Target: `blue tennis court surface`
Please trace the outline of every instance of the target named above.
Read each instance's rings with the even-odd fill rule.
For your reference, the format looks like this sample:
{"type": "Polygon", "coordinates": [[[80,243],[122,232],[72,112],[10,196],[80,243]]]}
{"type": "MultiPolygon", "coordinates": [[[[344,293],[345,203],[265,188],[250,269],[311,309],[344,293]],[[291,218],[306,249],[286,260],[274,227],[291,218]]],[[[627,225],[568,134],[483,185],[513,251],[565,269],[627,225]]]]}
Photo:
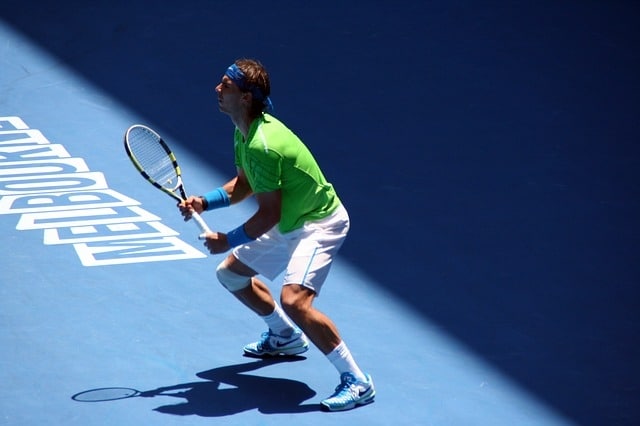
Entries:
{"type": "MultiPolygon", "coordinates": [[[[640,196],[638,9],[635,2],[484,2],[456,1],[294,2],[218,1],[154,2],[132,1],[43,3],[8,0],[0,11],[0,425],[192,425],[352,424],[373,425],[634,425],[640,422],[639,278],[640,196]],[[265,361],[243,357],[241,347],[261,335],[263,323],[234,300],[215,280],[214,269],[223,256],[207,256],[197,239],[196,225],[183,222],[170,198],[148,185],[133,169],[122,147],[123,132],[133,122],[153,126],[175,147],[190,193],[201,193],[219,185],[233,173],[230,121],[217,111],[214,87],[227,65],[240,56],[260,58],[271,72],[275,113],[307,142],[351,213],[352,231],[317,303],[335,322],[360,365],[375,378],[377,402],[345,413],[321,413],[319,403],[338,383],[338,374],[316,348],[297,358],[265,361]]],[[[209,213],[205,219],[215,230],[230,230],[251,216],[254,204],[209,213]]]]}

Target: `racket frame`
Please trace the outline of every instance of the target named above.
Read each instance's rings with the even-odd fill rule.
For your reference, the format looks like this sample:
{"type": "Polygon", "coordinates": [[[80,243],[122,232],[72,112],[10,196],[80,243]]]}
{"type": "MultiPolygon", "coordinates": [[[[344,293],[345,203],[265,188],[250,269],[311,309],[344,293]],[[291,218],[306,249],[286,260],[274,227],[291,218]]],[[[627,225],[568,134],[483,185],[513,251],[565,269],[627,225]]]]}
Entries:
{"type": "MultiPolygon", "coordinates": [[[[134,124],[127,129],[124,136],[124,142],[125,150],[129,158],[142,177],[154,186],[170,196],[179,202],[186,201],[187,197],[182,177],[182,173],[175,155],[160,135],[148,126],[140,124],[134,124]],[[135,129],[142,129],[148,132],[155,136],[156,140],[166,153],[171,161],[173,167],[176,174],[176,185],[172,189],[163,186],[153,179],[144,169],[140,162],[139,162],[129,144],[129,135],[135,129]],[[175,192],[179,192],[179,195],[175,192]]],[[[191,215],[201,232],[199,238],[204,240],[204,234],[211,232],[210,228],[196,211],[193,211],[191,215]]]]}

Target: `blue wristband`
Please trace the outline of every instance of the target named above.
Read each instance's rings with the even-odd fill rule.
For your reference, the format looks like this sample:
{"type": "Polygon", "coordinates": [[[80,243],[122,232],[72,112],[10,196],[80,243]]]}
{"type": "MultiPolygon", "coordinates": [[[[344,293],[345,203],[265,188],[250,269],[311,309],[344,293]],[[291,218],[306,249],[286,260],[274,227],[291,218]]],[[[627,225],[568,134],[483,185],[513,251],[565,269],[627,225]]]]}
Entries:
{"type": "Polygon", "coordinates": [[[249,237],[244,229],[244,225],[240,225],[240,226],[226,234],[227,238],[227,242],[228,242],[231,248],[241,245],[245,244],[256,239],[249,237]]]}
{"type": "Polygon", "coordinates": [[[230,199],[226,191],[221,187],[207,193],[202,196],[204,203],[204,210],[211,210],[223,207],[226,207],[230,205],[230,199]]]}

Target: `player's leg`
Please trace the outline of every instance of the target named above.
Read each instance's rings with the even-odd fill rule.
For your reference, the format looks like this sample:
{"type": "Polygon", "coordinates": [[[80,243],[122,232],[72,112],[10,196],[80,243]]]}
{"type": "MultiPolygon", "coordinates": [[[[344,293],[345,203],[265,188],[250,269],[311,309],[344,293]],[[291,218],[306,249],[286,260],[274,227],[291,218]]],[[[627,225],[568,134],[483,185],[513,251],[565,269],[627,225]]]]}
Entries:
{"type": "Polygon", "coordinates": [[[340,344],[341,338],[335,324],[323,313],[315,308],[312,304],[315,297],[315,292],[308,288],[295,284],[283,285],[281,297],[281,303],[283,308],[286,313],[296,324],[302,328],[307,336],[322,353],[327,355],[340,344]]]}
{"type": "Polygon", "coordinates": [[[375,395],[375,389],[371,376],[362,372],[344,341],[340,337],[337,327],[331,319],[323,313],[315,308],[312,303],[315,297],[315,292],[307,287],[295,284],[284,285],[281,297],[281,301],[283,308],[287,314],[304,332],[314,345],[320,349],[339,372],[341,382],[332,395],[322,401],[322,408],[331,411],[341,411],[350,409],[373,402],[375,395]]]}
{"type": "Polygon", "coordinates": [[[216,271],[218,279],[232,294],[246,306],[262,317],[274,311],[275,303],[274,299],[268,287],[254,276],[258,275],[253,269],[241,262],[231,253],[226,259],[221,262],[216,271]]]}
{"type": "Polygon", "coordinates": [[[281,297],[281,303],[285,311],[323,353],[339,372],[341,381],[334,394],[322,401],[322,406],[326,409],[333,411],[345,410],[373,402],[375,395],[375,391],[371,377],[363,372],[356,363],[349,349],[341,338],[336,325],[329,317],[315,308],[313,304],[327,277],[334,258],[345,239],[349,228],[349,219],[346,210],[341,208],[327,219],[306,224],[287,267],[281,297]]]}
{"type": "Polygon", "coordinates": [[[281,355],[293,355],[302,353],[308,350],[308,343],[306,338],[303,334],[290,320],[275,301],[267,285],[256,277],[256,271],[238,259],[231,253],[218,267],[216,272],[219,280],[235,297],[261,317],[268,326],[268,331],[263,333],[260,340],[249,344],[244,347],[245,354],[259,357],[281,355]]]}

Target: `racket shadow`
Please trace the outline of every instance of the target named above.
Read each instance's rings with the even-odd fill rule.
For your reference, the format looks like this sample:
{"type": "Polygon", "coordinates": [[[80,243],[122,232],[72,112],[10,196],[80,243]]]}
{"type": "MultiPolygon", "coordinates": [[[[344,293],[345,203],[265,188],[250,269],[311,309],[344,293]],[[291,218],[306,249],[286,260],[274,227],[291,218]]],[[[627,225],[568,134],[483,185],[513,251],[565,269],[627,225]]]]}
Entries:
{"type": "Polygon", "coordinates": [[[306,384],[295,380],[254,375],[245,373],[278,363],[302,361],[305,357],[282,357],[259,360],[240,364],[221,367],[198,373],[197,376],[206,380],[160,387],[153,390],[139,392],[131,396],[150,398],[160,396],[178,398],[182,402],[159,406],[153,410],[167,414],[186,416],[193,415],[205,417],[223,417],[255,409],[265,414],[314,412],[322,410],[319,404],[304,404],[305,401],[315,396],[316,392],[306,384]]]}

